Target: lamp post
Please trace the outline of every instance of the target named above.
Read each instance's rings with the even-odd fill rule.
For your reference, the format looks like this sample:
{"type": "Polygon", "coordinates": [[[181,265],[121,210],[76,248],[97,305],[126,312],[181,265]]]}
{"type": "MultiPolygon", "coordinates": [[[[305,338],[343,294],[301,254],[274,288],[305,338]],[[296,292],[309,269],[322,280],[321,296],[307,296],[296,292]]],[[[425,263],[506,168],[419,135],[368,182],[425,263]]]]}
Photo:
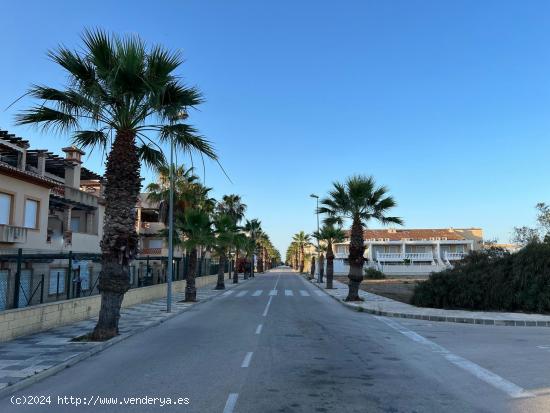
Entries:
{"type": "MultiPolygon", "coordinates": [[[[315,194],[311,194],[310,197],[316,199],[316,205],[317,225],[317,233],[319,234],[320,229],[319,220],[319,198],[320,197],[315,194]]],[[[317,261],[319,268],[321,268],[320,257],[320,243],[318,237],[317,240],[317,246],[318,248],[317,253],[318,251],[317,261]]],[[[318,282],[320,282],[320,272],[319,270],[318,277],[318,282]]]]}
{"type": "MultiPolygon", "coordinates": [[[[174,148],[175,145],[173,136],[171,134],[170,141],[170,154],[169,177],[169,201],[168,224],[168,263],[167,286],[167,306],[166,311],[171,313],[172,299],[172,289],[173,267],[173,228],[174,190],[174,166],[173,162],[174,148]]],[[[176,115],[171,123],[180,120],[186,119],[188,116],[185,108],[176,115]]]]}

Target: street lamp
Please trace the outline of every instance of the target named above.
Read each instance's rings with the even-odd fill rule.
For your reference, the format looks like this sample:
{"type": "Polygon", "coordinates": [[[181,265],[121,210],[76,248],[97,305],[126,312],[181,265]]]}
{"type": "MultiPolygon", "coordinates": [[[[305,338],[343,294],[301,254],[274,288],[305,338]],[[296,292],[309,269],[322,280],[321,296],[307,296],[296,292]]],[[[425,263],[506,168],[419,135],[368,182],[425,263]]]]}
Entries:
{"type": "MultiPolygon", "coordinates": [[[[170,138],[170,156],[169,179],[169,202],[168,225],[168,255],[167,294],[167,306],[166,311],[171,313],[172,296],[173,260],[173,226],[174,182],[174,166],[173,162],[174,148],[175,144],[173,135],[171,133],[170,138]]],[[[183,109],[175,115],[171,121],[172,125],[176,121],[186,119],[188,115],[185,109],[183,109]]]]}
{"type": "MultiPolygon", "coordinates": [[[[310,197],[316,199],[316,205],[317,225],[317,233],[319,234],[320,229],[319,226],[319,198],[320,197],[315,194],[310,194],[310,197]]],[[[319,238],[317,238],[318,255],[317,260],[319,268],[320,269],[321,268],[320,257],[320,247],[319,238]]],[[[321,272],[319,270],[318,275],[318,281],[320,284],[320,276],[321,272]]]]}

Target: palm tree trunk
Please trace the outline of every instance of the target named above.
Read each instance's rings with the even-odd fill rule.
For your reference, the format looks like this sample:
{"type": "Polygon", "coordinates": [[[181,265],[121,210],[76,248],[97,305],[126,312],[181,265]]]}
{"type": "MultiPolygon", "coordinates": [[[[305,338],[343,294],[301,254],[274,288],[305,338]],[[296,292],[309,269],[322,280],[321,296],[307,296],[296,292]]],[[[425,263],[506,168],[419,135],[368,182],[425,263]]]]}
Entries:
{"type": "Polygon", "coordinates": [[[324,256],[321,252],[320,256],[319,269],[319,277],[322,281],[324,274],[324,256]]]}
{"type": "Polygon", "coordinates": [[[234,273],[233,276],[233,284],[239,283],[238,282],[238,265],[239,251],[237,247],[235,257],[234,273]]]}
{"type": "Polygon", "coordinates": [[[243,274],[243,278],[246,279],[247,279],[249,278],[248,273],[249,275],[248,271],[250,271],[250,269],[246,270],[248,269],[246,268],[249,262],[249,257],[248,253],[245,257],[245,266],[243,274]]]}
{"type": "Polygon", "coordinates": [[[260,247],[259,251],[258,262],[258,273],[263,273],[264,271],[264,266],[263,255],[264,255],[263,251],[263,247],[260,247]]]}
{"type": "Polygon", "coordinates": [[[196,273],[197,253],[197,248],[193,247],[190,252],[189,259],[189,269],[187,275],[186,281],[185,298],[185,302],[196,302],[196,294],[195,277],[196,273]]]}
{"type": "Polygon", "coordinates": [[[227,254],[224,253],[220,254],[219,263],[218,273],[217,284],[215,288],[217,290],[221,290],[225,289],[224,278],[224,271],[226,259],[226,255],[227,254]]]}
{"type": "Polygon", "coordinates": [[[300,273],[301,275],[304,271],[305,261],[305,255],[304,248],[303,244],[300,248],[301,257],[300,264],[300,273]]]}
{"type": "Polygon", "coordinates": [[[326,267],[326,277],[327,279],[326,284],[326,288],[329,289],[333,289],[333,281],[334,265],[333,260],[334,262],[334,255],[332,247],[332,242],[329,241],[327,244],[327,249],[326,258],[327,262],[326,267]]]}
{"type": "Polygon", "coordinates": [[[140,164],[135,143],[135,135],[131,133],[118,133],[115,139],[110,153],[108,157],[105,174],[106,182],[104,195],[105,199],[105,217],[103,227],[103,237],[101,242],[102,258],[102,266],[98,287],[101,294],[101,304],[98,321],[91,335],[92,340],[105,340],[113,337],[118,334],[118,326],[122,301],[125,293],[129,288],[129,263],[137,255],[138,243],[138,236],[135,229],[135,207],[141,186],[140,175],[140,164]]]}
{"type": "Polygon", "coordinates": [[[346,301],[363,301],[359,296],[359,287],[363,279],[364,247],[363,232],[363,228],[359,217],[354,217],[351,229],[349,253],[349,264],[350,268],[348,276],[349,280],[349,289],[346,301]]]}
{"type": "Polygon", "coordinates": [[[316,257],[312,256],[310,272],[310,276],[309,279],[313,279],[314,278],[315,270],[315,258],[316,257]]]}

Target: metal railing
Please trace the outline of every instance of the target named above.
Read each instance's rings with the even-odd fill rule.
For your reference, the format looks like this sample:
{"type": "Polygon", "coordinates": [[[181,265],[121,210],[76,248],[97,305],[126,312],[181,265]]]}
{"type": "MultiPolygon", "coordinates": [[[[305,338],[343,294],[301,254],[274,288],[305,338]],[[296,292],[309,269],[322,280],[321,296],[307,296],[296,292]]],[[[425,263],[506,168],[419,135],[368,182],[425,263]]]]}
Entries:
{"type": "MultiPolygon", "coordinates": [[[[101,270],[101,254],[67,252],[49,253],[24,251],[22,249],[0,251],[0,311],[8,309],[24,307],[45,303],[99,294],[98,287],[99,277],[101,270]]],[[[128,276],[131,288],[138,288],[167,282],[167,256],[140,256],[130,264],[128,276]]],[[[208,258],[198,258],[196,265],[196,277],[218,274],[219,260],[208,258]]],[[[187,276],[189,269],[189,260],[187,256],[174,257],[173,266],[173,280],[184,280],[187,276]]],[[[229,262],[225,263],[224,273],[229,272],[229,262]]]]}

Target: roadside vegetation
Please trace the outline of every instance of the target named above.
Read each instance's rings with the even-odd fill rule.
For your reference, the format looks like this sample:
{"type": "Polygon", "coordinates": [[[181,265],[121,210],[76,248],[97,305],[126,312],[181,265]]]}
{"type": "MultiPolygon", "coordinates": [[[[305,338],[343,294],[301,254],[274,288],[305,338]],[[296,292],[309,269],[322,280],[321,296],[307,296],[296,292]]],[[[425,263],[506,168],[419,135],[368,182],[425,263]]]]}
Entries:
{"type": "Polygon", "coordinates": [[[492,248],[471,253],[451,269],[432,274],[427,281],[420,283],[415,289],[411,303],[418,306],[451,309],[466,309],[470,310],[550,313],[550,243],[533,240],[518,252],[512,254],[500,248],[492,248]]]}

